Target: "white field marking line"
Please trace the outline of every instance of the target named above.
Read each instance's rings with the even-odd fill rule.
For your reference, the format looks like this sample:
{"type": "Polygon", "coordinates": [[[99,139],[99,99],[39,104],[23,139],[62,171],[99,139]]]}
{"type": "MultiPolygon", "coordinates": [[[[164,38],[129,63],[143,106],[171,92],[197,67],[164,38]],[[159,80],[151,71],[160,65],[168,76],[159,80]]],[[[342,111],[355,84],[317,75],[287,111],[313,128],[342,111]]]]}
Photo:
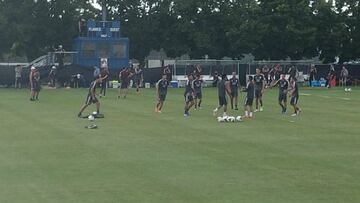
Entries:
{"type": "Polygon", "coordinates": [[[311,96],[311,94],[301,93],[299,94],[302,96],[311,96]]]}
{"type": "Polygon", "coordinates": [[[339,99],[345,100],[348,101],[352,100],[349,98],[345,98],[343,97],[339,99]]]}

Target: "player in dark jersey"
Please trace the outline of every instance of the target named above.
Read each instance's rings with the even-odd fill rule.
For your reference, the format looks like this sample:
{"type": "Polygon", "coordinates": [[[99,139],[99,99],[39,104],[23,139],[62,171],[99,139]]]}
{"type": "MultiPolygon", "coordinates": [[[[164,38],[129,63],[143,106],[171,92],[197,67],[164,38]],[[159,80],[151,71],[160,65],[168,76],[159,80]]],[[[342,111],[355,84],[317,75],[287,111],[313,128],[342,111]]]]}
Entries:
{"type": "Polygon", "coordinates": [[[165,100],[166,100],[167,93],[167,89],[169,85],[169,83],[167,79],[167,74],[163,74],[161,79],[157,82],[156,87],[156,95],[158,99],[158,102],[156,106],[154,111],[157,113],[161,113],[162,108],[165,100]]]}
{"type": "Polygon", "coordinates": [[[282,113],[285,114],[287,110],[287,95],[289,86],[289,82],[285,79],[285,75],[281,73],[280,78],[273,86],[279,85],[279,99],[278,97],[279,104],[282,108],[282,113]]]}
{"type": "Polygon", "coordinates": [[[85,104],[81,107],[79,114],[78,112],[78,117],[82,117],[82,114],[85,109],[90,105],[92,104],[96,104],[97,114],[99,114],[100,107],[100,103],[96,96],[96,87],[102,82],[102,78],[100,76],[96,76],[96,78],[90,85],[88,93],[85,104]]]}
{"type": "Polygon", "coordinates": [[[227,98],[226,93],[230,95],[231,95],[231,93],[230,82],[229,82],[226,74],[224,74],[220,77],[222,78],[221,81],[217,83],[218,90],[219,106],[213,110],[213,115],[216,116],[219,109],[221,109],[223,106],[223,116],[227,116],[227,98]]]}
{"type": "Polygon", "coordinates": [[[193,79],[192,86],[192,88],[194,92],[195,106],[195,111],[197,108],[201,109],[202,97],[202,88],[203,80],[202,80],[200,75],[198,74],[194,77],[196,77],[194,81],[193,79]]]}
{"type": "Polygon", "coordinates": [[[31,89],[30,96],[30,101],[35,101],[35,87],[36,83],[34,75],[36,71],[36,68],[32,66],[30,70],[29,78],[30,84],[30,91],[31,89]]]}
{"type": "Polygon", "coordinates": [[[292,107],[293,105],[294,110],[294,114],[291,115],[293,116],[298,116],[301,111],[301,109],[297,106],[299,98],[299,91],[297,83],[295,78],[291,78],[290,81],[290,95],[291,99],[290,103],[292,107]]]}
{"type": "Polygon", "coordinates": [[[130,68],[125,68],[127,69],[124,69],[120,72],[119,77],[121,82],[121,86],[119,92],[118,98],[123,97],[125,99],[127,95],[130,81],[130,79],[132,76],[132,74],[130,68]]]}
{"type": "Polygon", "coordinates": [[[138,67],[135,68],[134,77],[136,87],[136,91],[139,95],[140,91],[140,88],[143,81],[143,71],[138,67]]]}
{"type": "Polygon", "coordinates": [[[254,83],[253,76],[249,76],[249,79],[246,88],[242,91],[247,92],[247,93],[244,104],[245,108],[245,117],[248,118],[252,118],[253,116],[253,102],[255,94],[255,87],[254,83]]]}
{"type": "Polygon", "coordinates": [[[238,110],[238,94],[240,85],[240,81],[237,77],[236,71],[232,73],[232,77],[229,81],[231,89],[231,99],[230,97],[231,105],[231,109],[234,109],[234,99],[235,101],[235,110],[238,110]]]}
{"type": "Polygon", "coordinates": [[[109,77],[109,71],[108,67],[103,67],[100,72],[101,72],[102,81],[101,84],[100,98],[106,96],[107,85],[109,77]]]}
{"type": "Polygon", "coordinates": [[[185,101],[184,114],[185,117],[189,117],[190,116],[189,111],[194,105],[194,91],[192,87],[193,78],[192,74],[189,74],[188,76],[188,80],[186,81],[184,97],[185,97],[185,101]]]}
{"type": "Polygon", "coordinates": [[[260,68],[257,68],[256,71],[256,73],[253,79],[254,79],[255,87],[255,94],[256,104],[256,108],[254,112],[263,111],[263,105],[262,96],[264,92],[265,88],[265,76],[260,72],[260,68]],[[260,104],[260,110],[259,107],[259,102],[260,104]]]}

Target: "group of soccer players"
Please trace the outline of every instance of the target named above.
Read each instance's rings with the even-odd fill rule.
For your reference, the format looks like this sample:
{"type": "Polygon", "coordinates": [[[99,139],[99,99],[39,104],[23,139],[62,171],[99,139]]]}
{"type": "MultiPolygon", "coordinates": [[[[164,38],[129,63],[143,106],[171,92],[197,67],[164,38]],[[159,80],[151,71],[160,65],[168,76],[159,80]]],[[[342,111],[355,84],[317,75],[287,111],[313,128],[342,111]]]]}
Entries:
{"type": "MultiPolygon", "coordinates": [[[[245,110],[245,118],[253,118],[253,112],[263,111],[263,101],[262,97],[267,86],[272,87],[279,86],[279,96],[278,100],[281,107],[281,113],[287,113],[287,99],[289,92],[291,99],[290,103],[294,109],[294,113],[292,116],[298,115],[301,111],[297,104],[299,97],[299,92],[297,83],[295,77],[290,77],[290,82],[286,80],[284,74],[281,75],[279,80],[275,81],[271,84],[267,84],[265,76],[261,72],[260,68],[257,68],[255,76],[249,76],[247,86],[241,89],[240,82],[235,71],[229,80],[225,74],[221,76],[221,80],[217,83],[218,93],[218,98],[219,106],[213,110],[214,115],[218,114],[219,109],[223,108],[223,115],[227,116],[228,94],[230,98],[231,109],[238,110],[238,103],[239,91],[246,92],[244,104],[245,110]],[[255,98],[255,110],[253,110],[253,104],[255,98]]],[[[185,85],[185,89],[184,96],[185,100],[184,111],[184,116],[189,118],[192,107],[196,109],[201,109],[203,80],[200,72],[194,71],[194,73],[188,75],[185,85]]],[[[154,112],[161,113],[166,99],[169,85],[168,74],[164,72],[160,80],[156,84],[156,96],[158,99],[154,112]]],[[[137,70],[133,72],[129,69],[125,69],[120,72],[119,76],[122,83],[118,98],[122,97],[126,98],[131,75],[138,74],[135,80],[137,87],[137,93],[139,90],[140,74],[141,72],[137,70]]],[[[107,76],[105,77],[99,74],[90,86],[86,102],[82,107],[78,115],[80,117],[87,106],[95,102],[99,114],[100,103],[96,97],[96,87],[103,82],[107,76]]]]}

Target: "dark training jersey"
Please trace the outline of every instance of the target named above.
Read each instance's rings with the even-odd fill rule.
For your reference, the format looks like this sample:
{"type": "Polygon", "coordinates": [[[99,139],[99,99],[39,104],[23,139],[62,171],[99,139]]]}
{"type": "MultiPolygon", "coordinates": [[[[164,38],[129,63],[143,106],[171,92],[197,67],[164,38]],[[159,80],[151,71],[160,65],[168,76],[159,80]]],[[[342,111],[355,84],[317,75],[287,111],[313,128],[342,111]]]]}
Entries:
{"type": "Polygon", "coordinates": [[[289,82],[285,79],[280,79],[276,84],[280,85],[279,86],[279,93],[286,93],[288,89],[289,85],[289,82]]]}
{"type": "Polygon", "coordinates": [[[186,81],[185,91],[184,96],[187,96],[192,95],[193,91],[192,85],[192,81],[188,81],[190,80],[186,81]]]}
{"type": "Polygon", "coordinates": [[[233,91],[237,91],[237,90],[239,87],[239,79],[235,77],[234,79],[234,77],[229,80],[230,82],[231,90],[233,91]]]}
{"type": "Polygon", "coordinates": [[[89,95],[93,95],[91,94],[95,93],[96,89],[97,86],[96,81],[92,81],[94,82],[91,82],[89,89],[89,93],[88,91],[89,95]]]}
{"type": "Polygon", "coordinates": [[[255,94],[255,87],[254,83],[250,82],[248,82],[248,83],[245,90],[243,91],[247,92],[247,96],[245,97],[250,98],[254,98],[255,94]]]}
{"type": "Polygon", "coordinates": [[[263,85],[265,78],[263,74],[258,74],[260,75],[255,75],[254,77],[255,87],[258,89],[263,89],[263,85]]]}
{"type": "Polygon", "coordinates": [[[169,82],[167,80],[161,79],[160,79],[157,84],[159,93],[159,95],[166,95],[167,93],[167,89],[169,85],[169,82]]]}
{"type": "Polygon", "coordinates": [[[194,81],[193,79],[192,86],[193,90],[197,93],[200,93],[202,89],[202,86],[203,80],[199,79],[195,79],[194,81]]]}
{"type": "Polygon", "coordinates": [[[221,97],[226,97],[226,89],[225,85],[227,84],[224,84],[228,81],[225,80],[221,80],[218,84],[218,96],[221,97]]]}

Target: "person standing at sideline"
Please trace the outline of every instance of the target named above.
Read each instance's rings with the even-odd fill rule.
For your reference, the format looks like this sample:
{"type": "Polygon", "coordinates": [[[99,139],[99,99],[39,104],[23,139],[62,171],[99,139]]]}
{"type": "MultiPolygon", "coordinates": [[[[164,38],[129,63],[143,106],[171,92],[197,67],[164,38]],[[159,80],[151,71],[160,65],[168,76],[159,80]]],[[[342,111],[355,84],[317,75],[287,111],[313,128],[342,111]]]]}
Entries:
{"type": "Polygon", "coordinates": [[[345,87],[347,86],[347,82],[349,75],[349,73],[345,66],[343,66],[341,71],[340,78],[340,86],[345,86],[345,87]]]}
{"type": "Polygon", "coordinates": [[[17,88],[21,89],[22,87],[22,67],[19,65],[18,64],[15,68],[15,88],[17,88]]]}

